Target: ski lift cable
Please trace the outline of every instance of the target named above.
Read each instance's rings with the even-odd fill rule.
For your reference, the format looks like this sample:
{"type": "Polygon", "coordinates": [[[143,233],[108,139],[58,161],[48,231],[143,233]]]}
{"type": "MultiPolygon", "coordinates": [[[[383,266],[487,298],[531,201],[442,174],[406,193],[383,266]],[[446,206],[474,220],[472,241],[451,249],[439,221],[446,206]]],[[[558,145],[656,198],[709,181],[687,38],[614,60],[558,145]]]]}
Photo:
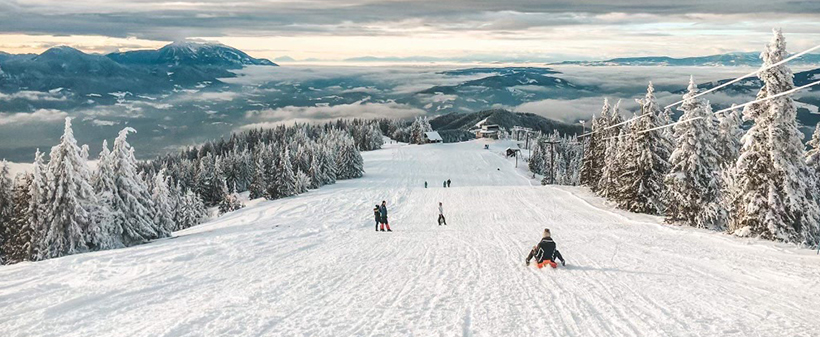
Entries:
{"type": "MultiPolygon", "coordinates": [[[[803,51],[771,65],[759,69],[751,73],[742,76],[721,85],[697,94],[689,99],[691,99],[710,93],[740,81],[751,76],[758,74],[759,72],[767,70],[795,59],[815,50],[820,49],[820,45],[818,45],[803,51]]],[[[601,130],[588,132],[577,137],[580,138],[623,125],[648,115],[642,114],[643,115],[636,116],[619,123],[605,127],[601,130]]],[[[685,101],[685,99],[663,107],[666,109],[679,104],[685,101]]]]}
{"type": "MultiPolygon", "coordinates": [[[[716,115],[724,112],[729,111],[765,101],[783,96],[788,95],[807,88],[820,84],[820,80],[814,82],[779,93],[774,95],[751,101],[740,105],[734,105],[731,107],[719,110],[712,113],[712,114],[716,115]]],[[[681,120],[668,124],[659,126],[638,132],[637,134],[641,134],[653,131],[696,120],[702,119],[705,117],[696,117],[688,119],[681,120]]],[[[613,139],[619,136],[614,136],[602,140],[608,140],[613,139]]]]}
{"type": "MultiPolygon", "coordinates": [[[[740,77],[728,82],[697,94],[690,98],[696,98],[702,96],[738,82],[744,79],[755,75],[762,71],[764,71],[783,64],[787,62],[802,56],[810,52],[820,48],[820,44],[811,48],[799,53],[793,55],[789,57],[771,65],[757,70],[740,77]]],[[[675,106],[684,102],[685,98],[676,102],[666,106],[663,108],[666,109],[675,106]]]]}

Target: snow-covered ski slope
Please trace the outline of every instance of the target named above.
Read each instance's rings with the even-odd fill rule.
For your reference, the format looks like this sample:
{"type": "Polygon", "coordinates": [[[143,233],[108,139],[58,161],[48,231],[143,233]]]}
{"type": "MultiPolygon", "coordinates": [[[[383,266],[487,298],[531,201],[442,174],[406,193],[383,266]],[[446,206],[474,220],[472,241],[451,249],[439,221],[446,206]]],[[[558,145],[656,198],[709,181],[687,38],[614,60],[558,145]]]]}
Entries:
{"type": "Polygon", "coordinates": [[[35,263],[0,266],[0,336],[566,336],[820,336],[820,258],[810,250],[659,224],[658,219],[613,210],[582,188],[537,186],[500,153],[506,145],[493,142],[489,152],[480,140],[466,143],[391,147],[365,154],[366,177],[343,182],[293,198],[260,202],[206,224],[177,233],[175,237],[132,248],[78,255],[35,263]],[[524,256],[548,226],[570,265],[553,270],[524,267],[524,256]],[[393,233],[375,233],[371,208],[383,199],[388,202],[393,233]],[[442,200],[449,226],[436,226],[437,202],[442,200]],[[441,188],[442,180],[452,179],[452,188],[441,188]]]}

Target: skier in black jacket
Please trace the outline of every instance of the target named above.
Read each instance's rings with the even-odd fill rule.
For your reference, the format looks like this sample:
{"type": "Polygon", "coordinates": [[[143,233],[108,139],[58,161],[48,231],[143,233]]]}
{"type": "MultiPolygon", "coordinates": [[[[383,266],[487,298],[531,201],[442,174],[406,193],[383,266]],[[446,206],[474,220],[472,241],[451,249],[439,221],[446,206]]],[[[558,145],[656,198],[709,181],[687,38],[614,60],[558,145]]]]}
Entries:
{"type": "Polygon", "coordinates": [[[381,217],[379,205],[377,204],[373,210],[374,211],[375,221],[375,230],[378,231],[379,231],[379,225],[381,221],[381,217]]]}
{"type": "Polygon", "coordinates": [[[562,265],[566,266],[566,262],[556,248],[556,244],[551,237],[550,229],[545,229],[542,240],[531,250],[526,260],[526,264],[529,265],[531,259],[535,257],[539,269],[549,264],[553,268],[558,267],[554,260],[557,259],[561,261],[562,265]]]}
{"type": "Polygon", "coordinates": [[[382,225],[380,231],[384,231],[384,227],[386,226],[388,232],[392,232],[389,225],[387,216],[387,212],[386,201],[383,201],[379,209],[380,213],[381,221],[382,225]]]}

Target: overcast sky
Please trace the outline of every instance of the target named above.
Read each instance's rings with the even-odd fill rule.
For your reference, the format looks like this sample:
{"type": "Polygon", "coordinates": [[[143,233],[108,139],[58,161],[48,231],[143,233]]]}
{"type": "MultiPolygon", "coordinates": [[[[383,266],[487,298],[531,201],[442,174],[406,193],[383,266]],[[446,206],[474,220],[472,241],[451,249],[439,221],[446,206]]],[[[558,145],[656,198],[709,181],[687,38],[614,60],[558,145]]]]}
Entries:
{"type": "Polygon", "coordinates": [[[215,41],[237,47],[256,57],[277,58],[285,55],[298,59],[312,58],[334,60],[363,56],[505,59],[516,58],[539,60],[593,59],[629,56],[664,55],[679,57],[738,51],[759,51],[769,39],[773,27],[783,28],[792,52],[820,44],[820,1],[734,0],[679,0],[675,1],[603,0],[423,0],[405,1],[383,0],[178,0],[0,0],[0,50],[16,53],[41,51],[55,45],[66,44],[92,53],[158,47],[175,40],[196,39],[215,41]]]}

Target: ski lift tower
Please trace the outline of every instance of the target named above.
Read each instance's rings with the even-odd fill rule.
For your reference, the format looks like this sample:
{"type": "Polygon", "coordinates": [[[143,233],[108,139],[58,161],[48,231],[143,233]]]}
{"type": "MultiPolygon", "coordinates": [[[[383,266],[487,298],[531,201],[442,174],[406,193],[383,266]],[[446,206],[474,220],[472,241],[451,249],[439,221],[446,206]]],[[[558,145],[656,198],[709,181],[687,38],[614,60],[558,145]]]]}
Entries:
{"type": "Polygon", "coordinates": [[[529,139],[536,137],[538,133],[531,128],[524,127],[518,126],[514,126],[512,130],[515,137],[516,141],[520,141],[522,137],[525,137],[525,149],[529,149],[529,139]]]}

